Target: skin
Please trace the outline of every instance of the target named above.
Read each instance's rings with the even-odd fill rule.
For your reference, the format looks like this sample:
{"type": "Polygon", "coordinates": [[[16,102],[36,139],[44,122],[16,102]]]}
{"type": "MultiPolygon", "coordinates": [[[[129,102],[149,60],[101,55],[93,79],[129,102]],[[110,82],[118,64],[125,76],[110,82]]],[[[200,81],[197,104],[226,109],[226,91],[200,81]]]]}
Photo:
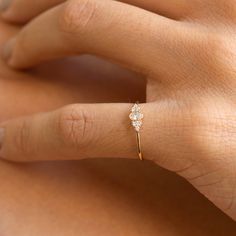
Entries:
{"type": "MultiPolygon", "coordinates": [[[[176,17],[171,10],[163,13],[164,17],[143,9],[119,2],[106,0],[100,1],[81,1],[73,0],[59,5],[36,18],[31,22],[13,39],[4,47],[3,57],[9,66],[16,68],[29,68],[41,62],[68,55],[88,53],[107,58],[145,75],[147,79],[146,104],[141,105],[145,118],[145,126],[142,133],[145,158],[184,177],[199,191],[212,201],[219,208],[234,219],[236,219],[235,191],[235,115],[235,33],[235,1],[226,2],[215,0],[213,5],[207,1],[191,1],[191,12],[179,11],[181,4],[175,8],[182,17],[176,17]],[[109,37],[99,32],[108,32],[109,37]],[[141,18],[143,23],[137,24],[141,18]]],[[[51,112],[18,119],[2,124],[2,146],[0,155],[5,159],[17,161],[50,160],[70,160],[99,157],[118,157],[135,158],[135,144],[134,135],[127,121],[127,112],[131,105],[127,103],[115,104],[80,104],[70,106],[51,112]]],[[[167,5],[172,3],[167,0],[167,5]]]]}
{"type": "MultiPolygon", "coordinates": [[[[107,160],[102,159],[75,162],[20,164],[0,161],[0,210],[0,233],[4,236],[18,235],[23,236],[57,235],[57,236],[92,235],[100,236],[123,235],[137,236],[147,234],[151,236],[162,235],[189,236],[189,234],[199,236],[209,236],[236,235],[236,224],[216,208],[189,184],[181,178],[160,168],[152,163],[129,160],[107,160]],[[111,224],[111,217],[115,222],[111,224]]],[[[120,69],[98,61],[83,58],[79,63],[60,61],[42,66],[33,72],[20,72],[9,69],[4,62],[0,60],[0,93],[1,121],[32,113],[54,109],[63,105],[79,101],[84,102],[113,100],[118,101],[125,101],[126,95],[124,88],[128,90],[132,100],[138,99],[142,100],[145,93],[143,83],[138,86],[136,81],[132,82],[135,76],[120,69]],[[99,77],[95,77],[90,65],[88,74],[84,61],[88,64],[92,64],[96,72],[101,68],[99,77]],[[83,66],[76,77],[69,73],[72,68],[76,69],[81,62],[83,66]],[[63,65],[64,74],[59,73],[54,80],[52,76],[63,65]],[[105,88],[101,88],[101,84],[96,85],[96,79],[104,80],[105,88]],[[110,82],[110,72],[120,83],[110,82]],[[136,86],[137,94],[130,94],[130,87],[136,86]],[[108,93],[107,84],[115,88],[111,94],[108,93]],[[129,78],[130,86],[121,78],[129,78]],[[93,80],[93,83],[86,84],[86,80],[93,80]],[[122,94],[118,88],[119,83],[122,87],[122,94]],[[88,94],[88,90],[93,92],[88,94]]],[[[17,32],[18,28],[7,25],[0,21],[0,47],[12,35],[17,32]]]]}

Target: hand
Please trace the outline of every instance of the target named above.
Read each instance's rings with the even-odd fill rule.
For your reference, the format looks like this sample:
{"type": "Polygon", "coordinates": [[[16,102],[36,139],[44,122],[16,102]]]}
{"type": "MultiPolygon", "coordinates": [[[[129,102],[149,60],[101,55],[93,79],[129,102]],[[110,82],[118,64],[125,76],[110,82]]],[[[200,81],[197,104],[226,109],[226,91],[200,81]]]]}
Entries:
{"type": "MultiPolygon", "coordinates": [[[[235,157],[236,151],[236,116],[235,43],[235,19],[236,13],[234,1],[201,1],[181,2],[174,7],[171,0],[166,1],[162,4],[150,1],[141,7],[147,8],[151,7],[166,17],[126,4],[114,1],[72,0],[57,6],[35,18],[12,40],[5,46],[4,55],[8,64],[15,68],[25,68],[33,66],[43,61],[74,54],[90,53],[110,59],[146,75],[147,79],[147,103],[142,105],[142,110],[145,116],[142,132],[142,142],[144,157],[170,170],[174,171],[185,178],[227,214],[236,219],[235,185],[236,163],[235,157]]],[[[11,121],[2,125],[3,138],[1,156],[8,160],[31,161],[54,157],[58,159],[75,159],[97,157],[117,157],[136,158],[135,137],[128,119],[131,104],[81,104],[69,106],[53,112],[40,114],[11,121]]],[[[26,6],[27,0],[18,1],[26,6]]],[[[47,8],[47,0],[44,7],[47,8]]],[[[140,3],[136,0],[135,5],[140,3]]]]}
{"type": "MultiPolygon", "coordinates": [[[[49,63],[48,62],[43,65],[30,70],[21,71],[13,70],[9,67],[0,59],[0,122],[20,116],[25,115],[29,115],[33,113],[49,111],[60,107],[67,104],[78,102],[92,102],[96,101],[103,102],[109,101],[118,102],[127,101],[139,99],[144,100],[145,92],[145,82],[137,83],[136,79],[138,76],[125,70],[104,61],[91,57],[86,56],[84,57],[60,60],[49,63]],[[135,89],[130,94],[130,91],[135,85],[135,89]]],[[[0,51],[7,39],[18,32],[21,28],[7,24],[0,20],[0,51]]]]}

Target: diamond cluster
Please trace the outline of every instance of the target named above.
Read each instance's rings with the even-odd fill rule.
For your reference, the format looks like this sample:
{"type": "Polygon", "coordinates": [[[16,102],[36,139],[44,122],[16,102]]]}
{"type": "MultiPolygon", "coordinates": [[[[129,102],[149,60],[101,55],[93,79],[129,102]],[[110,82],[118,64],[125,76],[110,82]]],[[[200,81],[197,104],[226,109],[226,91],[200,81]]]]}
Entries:
{"type": "Polygon", "coordinates": [[[144,116],[140,111],[141,109],[137,103],[135,105],[134,103],[134,107],[133,105],[131,112],[132,111],[129,116],[130,120],[131,118],[131,123],[134,128],[137,132],[139,132],[143,123],[142,120],[144,116]]]}

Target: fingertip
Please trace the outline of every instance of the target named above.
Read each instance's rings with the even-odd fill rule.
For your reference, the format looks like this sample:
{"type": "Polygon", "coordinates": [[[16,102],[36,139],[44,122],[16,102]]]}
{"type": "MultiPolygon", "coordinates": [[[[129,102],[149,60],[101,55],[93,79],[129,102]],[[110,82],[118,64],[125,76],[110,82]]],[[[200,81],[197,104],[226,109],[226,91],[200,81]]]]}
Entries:
{"type": "Polygon", "coordinates": [[[2,49],[1,56],[4,61],[10,66],[14,67],[13,63],[12,62],[12,58],[13,50],[15,43],[16,39],[14,38],[11,39],[7,42],[5,44],[2,49]]]}
{"type": "Polygon", "coordinates": [[[12,0],[0,0],[0,11],[1,19],[7,22],[17,24],[21,24],[26,22],[26,20],[25,19],[21,19],[20,11],[15,9],[14,4],[12,4],[12,0]]]}
{"type": "Polygon", "coordinates": [[[11,2],[11,0],[0,0],[0,12],[2,13],[8,10],[10,6],[11,2]]]}
{"type": "Polygon", "coordinates": [[[15,19],[18,14],[15,13],[15,11],[12,11],[12,7],[11,6],[12,0],[0,0],[0,11],[1,19],[7,22],[12,23],[22,23],[17,21],[19,20],[15,19]]]}

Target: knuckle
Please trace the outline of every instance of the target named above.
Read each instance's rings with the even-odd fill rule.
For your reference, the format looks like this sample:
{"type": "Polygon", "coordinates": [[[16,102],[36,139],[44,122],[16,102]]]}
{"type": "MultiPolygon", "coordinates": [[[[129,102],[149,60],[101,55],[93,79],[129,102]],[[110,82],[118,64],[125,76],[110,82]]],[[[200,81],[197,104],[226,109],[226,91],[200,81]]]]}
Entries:
{"type": "Polygon", "coordinates": [[[221,36],[223,35],[216,33],[212,33],[210,32],[205,35],[205,38],[203,38],[201,48],[203,53],[207,54],[208,58],[210,57],[212,59],[217,59],[221,58],[222,54],[226,51],[228,51],[227,46],[227,41],[224,39],[226,38],[221,36]]]}
{"type": "Polygon", "coordinates": [[[190,52],[193,52],[190,54],[194,59],[194,57],[202,62],[203,60],[205,64],[210,59],[214,59],[217,55],[219,51],[219,49],[222,45],[222,39],[215,33],[209,32],[209,29],[204,29],[198,31],[194,34],[190,36],[190,40],[188,41],[188,45],[187,45],[190,52]]]}
{"type": "Polygon", "coordinates": [[[229,109],[227,113],[227,104],[223,105],[224,109],[225,109],[223,113],[222,108],[217,107],[211,104],[207,108],[203,109],[197,110],[195,114],[195,118],[193,128],[193,139],[196,152],[200,155],[209,159],[217,157],[221,160],[224,156],[224,159],[230,158],[233,153],[233,148],[236,138],[236,120],[229,109]]]}
{"type": "Polygon", "coordinates": [[[234,22],[235,22],[235,15],[236,11],[235,6],[235,1],[233,0],[229,0],[225,1],[221,0],[215,0],[211,2],[210,2],[207,4],[209,8],[214,8],[214,15],[216,20],[221,19],[223,18],[228,20],[228,19],[234,22]]]}
{"type": "MultiPolygon", "coordinates": [[[[213,32],[207,28],[204,27],[203,29],[199,30],[195,34],[191,35],[186,45],[187,53],[188,53],[188,57],[196,67],[202,69],[198,72],[200,72],[202,76],[202,81],[205,77],[208,78],[214,78],[213,83],[218,84],[222,84],[222,81],[228,80],[232,80],[232,78],[235,78],[235,64],[234,62],[236,58],[233,45],[235,44],[235,40],[231,36],[227,37],[221,33],[217,32],[213,32]]],[[[207,81],[210,82],[210,80],[207,81]]]]}
{"type": "Polygon", "coordinates": [[[77,32],[82,30],[88,26],[93,20],[95,15],[95,13],[97,10],[97,4],[95,1],[91,0],[84,0],[80,1],[74,0],[70,0],[65,5],[65,7],[59,19],[59,24],[61,31],[65,32],[66,33],[77,33],[77,32]]]}
{"type": "MultiPolygon", "coordinates": [[[[185,155],[192,160],[192,156],[207,160],[216,158],[223,159],[221,158],[228,159],[236,152],[236,148],[234,144],[236,140],[236,117],[232,107],[226,102],[222,102],[220,98],[217,102],[216,99],[213,101],[204,101],[201,105],[198,101],[183,105],[181,108],[177,108],[177,113],[172,113],[166,116],[169,120],[164,121],[166,124],[164,128],[165,134],[169,137],[168,142],[173,142],[174,147],[173,150],[179,150],[180,155],[185,155]]],[[[176,154],[170,150],[171,154],[176,154]]]]}
{"type": "Polygon", "coordinates": [[[73,105],[65,108],[60,111],[58,117],[57,115],[58,130],[59,136],[62,140],[63,144],[66,144],[66,146],[81,147],[88,145],[91,141],[93,136],[93,128],[92,130],[93,123],[93,119],[87,110],[82,107],[78,107],[77,105],[73,105]]]}

